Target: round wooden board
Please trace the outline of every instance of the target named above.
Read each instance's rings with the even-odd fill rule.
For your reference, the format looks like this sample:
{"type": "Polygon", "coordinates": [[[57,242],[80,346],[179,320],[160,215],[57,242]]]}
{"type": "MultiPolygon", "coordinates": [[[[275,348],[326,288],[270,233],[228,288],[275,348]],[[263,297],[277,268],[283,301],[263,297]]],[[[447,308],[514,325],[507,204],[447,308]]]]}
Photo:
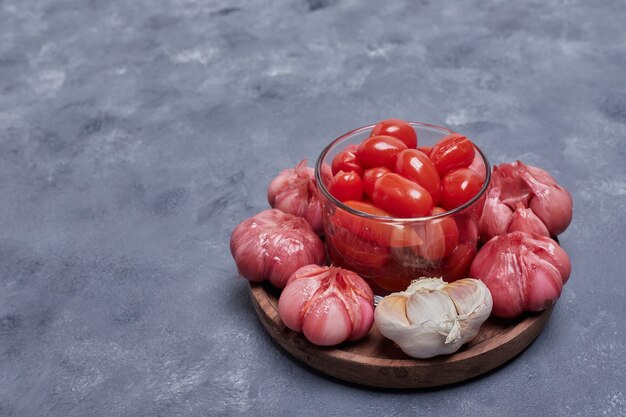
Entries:
{"type": "Polygon", "coordinates": [[[391,341],[381,335],[375,325],[367,336],[359,341],[344,343],[335,347],[319,347],[308,342],[304,336],[285,327],[278,315],[277,306],[279,291],[267,284],[250,283],[251,298],[255,309],[262,323],[272,337],[285,349],[302,362],[324,373],[343,380],[374,387],[407,389],[434,387],[463,381],[489,371],[512,359],[527,347],[540,333],[551,315],[553,306],[538,314],[528,314],[515,320],[502,320],[492,317],[484,323],[477,337],[454,354],[424,360],[410,358],[405,354],[391,341]]]}

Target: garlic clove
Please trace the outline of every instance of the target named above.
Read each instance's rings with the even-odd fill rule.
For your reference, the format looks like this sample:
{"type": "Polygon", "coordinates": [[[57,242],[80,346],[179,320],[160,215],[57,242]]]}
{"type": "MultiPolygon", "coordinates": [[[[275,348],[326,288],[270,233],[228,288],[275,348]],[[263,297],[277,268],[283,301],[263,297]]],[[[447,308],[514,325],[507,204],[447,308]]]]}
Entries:
{"type": "Polygon", "coordinates": [[[526,305],[525,307],[527,311],[541,311],[552,305],[560,296],[563,284],[560,274],[556,267],[549,263],[544,261],[535,254],[529,251],[526,247],[522,247],[521,250],[521,264],[523,273],[527,277],[526,284],[526,305]]]}
{"type": "Polygon", "coordinates": [[[526,208],[519,202],[516,209],[513,214],[507,232],[513,232],[517,231],[540,235],[548,237],[550,236],[548,229],[544,223],[534,213],[531,208],[526,208]]]}
{"type": "Polygon", "coordinates": [[[492,298],[488,289],[484,283],[479,280],[460,279],[443,287],[443,291],[451,298],[459,315],[466,316],[478,317],[486,319],[490,314],[492,306],[492,298]]]}
{"type": "MultiPolygon", "coordinates": [[[[307,303],[317,291],[320,287],[320,281],[312,279],[301,279],[291,285],[287,285],[281,294],[278,305],[278,312],[284,324],[290,329],[298,332],[302,332],[302,324],[301,313],[307,303]]],[[[297,276],[295,273],[291,276],[297,276]]]]}
{"type": "Polygon", "coordinates": [[[571,273],[571,264],[569,256],[566,251],[551,238],[543,236],[533,236],[533,245],[531,249],[534,253],[542,259],[554,265],[559,272],[563,283],[567,282],[571,273]]]}
{"type": "Polygon", "coordinates": [[[448,323],[425,323],[420,326],[414,326],[410,328],[409,340],[404,342],[401,346],[402,350],[410,356],[422,359],[431,358],[435,356],[450,354],[456,352],[463,344],[462,338],[458,337],[458,333],[454,327],[455,321],[448,323]]]}
{"type": "Polygon", "coordinates": [[[501,191],[500,187],[494,187],[488,192],[483,209],[479,224],[481,240],[485,242],[495,236],[506,233],[513,216],[513,211],[505,204],[500,201],[501,191]]]}
{"type": "Polygon", "coordinates": [[[324,297],[318,297],[308,309],[302,320],[302,331],[306,338],[313,343],[320,346],[331,346],[345,341],[350,335],[352,328],[348,314],[342,301],[334,295],[324,297]]]}
{"type": "Polygon", "coordinates": [[[352,333],[348,339],[349,340],[356,340],[360,339],[369,333],[373,323],[374,319],[374,312],[372,308],[371,303],[367,300],[359,296],[359,305],[358,326],[353,327],[352,333]]]}
{"type": "Polygon", "coordinates": [[[406,306],[407,298],[403,293],[395,293],[385,297],[377,306],[375,310],[375,320],[379,327],[384,327],[389,332],[402,331],[411,324],[407,316],[406,306]]]}
{"type": "Polygon", "coordinates": [[[464,343],[475,338],[479,331],[481,326],[488,318],[491,312],[493,305],[491,294],[485,284],[478,280],[472,279],[461,279],[444,287],[443,289],[453,302],[457,311],[458,317],[457,321],[459,333],[462,335],[464,343]]]}
{"type": "Polygon", "coordinates": [[[518,261],[520,256],[519,242],[511,242],[509,234],[497,236],[488,241],[479,251],[474,259],[470,268],[470,276],[477,278],[484,282],[492,295],[493,301],[492,313],[498,317],[511,318],[518,316],[525,311],[525,289],[521,268],[518,261]]]}
{"type": "MultiPolygon", "coordinates": [[[[450,297],[444,291],[432,291],[426,288],[422,289],[420,288],[411,294],[407,303],[407,307],[406,311],[407,317],[411,323],[435,323],[441,320],[442,316],[453,320],[456,315],[456,309],[450,297]]],[[[441,325],[442,329],[447,327],[446,336],[453,323],[441,325]]],[[[436,288],[439,290],[442,288],[436,288]]]]}

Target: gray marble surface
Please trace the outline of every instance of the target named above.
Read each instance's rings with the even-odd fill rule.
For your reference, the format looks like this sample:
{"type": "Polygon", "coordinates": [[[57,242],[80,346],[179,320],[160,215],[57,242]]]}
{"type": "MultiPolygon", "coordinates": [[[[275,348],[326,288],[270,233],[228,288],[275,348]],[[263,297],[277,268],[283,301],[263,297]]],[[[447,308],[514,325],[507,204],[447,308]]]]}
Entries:
{"type": "Polygon", "coordinates": [[[626,186],[625,150],[626,122],[626,5],[620,0],[477,1],[451,2],[401,0],[392,2],[341,0],[260,1],[164,0],[0,0],[0,416],[398,416],[475,415],[626,416],[626,288],[624,277],[626,186]],[[490,374],[463,384],[428,391],[394,392],[367,389],[325,377],[294,360],[267,336],[252,310],[245,280],[238,278],[227,244],[236,223],[266,207],[265,186],[278,171],[305,158],[313,161],[325,144],[344,131],[388,117],[398,117],[445,125],[471,136],[495,163],[518,159],[547,169],[572,191],[575,203],[574,223],[560,238],[572,258],[573,273],[544,332],[522,355],[490,374]]]}

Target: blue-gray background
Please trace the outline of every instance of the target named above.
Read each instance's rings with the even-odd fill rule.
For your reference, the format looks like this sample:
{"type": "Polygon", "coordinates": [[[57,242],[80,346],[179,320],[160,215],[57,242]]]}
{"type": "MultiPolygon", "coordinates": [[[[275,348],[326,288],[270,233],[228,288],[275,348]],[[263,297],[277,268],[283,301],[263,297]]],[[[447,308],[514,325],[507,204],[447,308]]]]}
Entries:
{"type": "Polygon", "coordinates": [[[626,416],[626,292],[624,283],[626,86],[626,6],[623,1],[391,1],[323,0],[274,1],[144,0],[0,0],[0,416],[298,416],[331,415],[388,416],[481,415],[626,416]],[[268,337],[252,310],[245,281],[238,277],[227,246],[231,230],[239,221],[265,208],[266,183],[281,169],[315,157],[329,140],[348,130],[390,116],[445,125],[470,135],[496,164],[518,159],[547,169],[573,193],[576,218],[560,240],[572,258],[573,273],[545,331],[521,356],[489,375],[454,387],[420,392],[388,392],[365,389],[325,377],[296,362],[268,337]]]}

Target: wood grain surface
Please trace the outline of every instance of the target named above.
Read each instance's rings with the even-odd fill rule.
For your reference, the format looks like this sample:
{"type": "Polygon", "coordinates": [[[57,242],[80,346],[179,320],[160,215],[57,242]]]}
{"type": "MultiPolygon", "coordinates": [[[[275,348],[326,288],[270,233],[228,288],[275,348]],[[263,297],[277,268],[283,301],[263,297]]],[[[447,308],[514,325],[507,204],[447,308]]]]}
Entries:
{"type": "Polygon", "coordinates": [[[414,359],[407,356],[390,340],[381,335],[375,325],[367,336],[359,341],[344,343],[334,347],[319,347],[308,342],[304,336],[285,327],[278,315],[277,303],[280,292],[268,284],[250,283],[250,294],[255,309],[260,320],[268,332],[279,344],[296,358],[310,366],[326,374],[350,382],[374,387],[407,389],[435,387],[459,382],[475,377],[491,370],[510,360],[524,350],[540,333],[551,315],[553,307],[536,314],[527,314],[515,320],[502,320],[492,317],[484,323],[477,337],[454,354],[428,359],[414,359]]]}

